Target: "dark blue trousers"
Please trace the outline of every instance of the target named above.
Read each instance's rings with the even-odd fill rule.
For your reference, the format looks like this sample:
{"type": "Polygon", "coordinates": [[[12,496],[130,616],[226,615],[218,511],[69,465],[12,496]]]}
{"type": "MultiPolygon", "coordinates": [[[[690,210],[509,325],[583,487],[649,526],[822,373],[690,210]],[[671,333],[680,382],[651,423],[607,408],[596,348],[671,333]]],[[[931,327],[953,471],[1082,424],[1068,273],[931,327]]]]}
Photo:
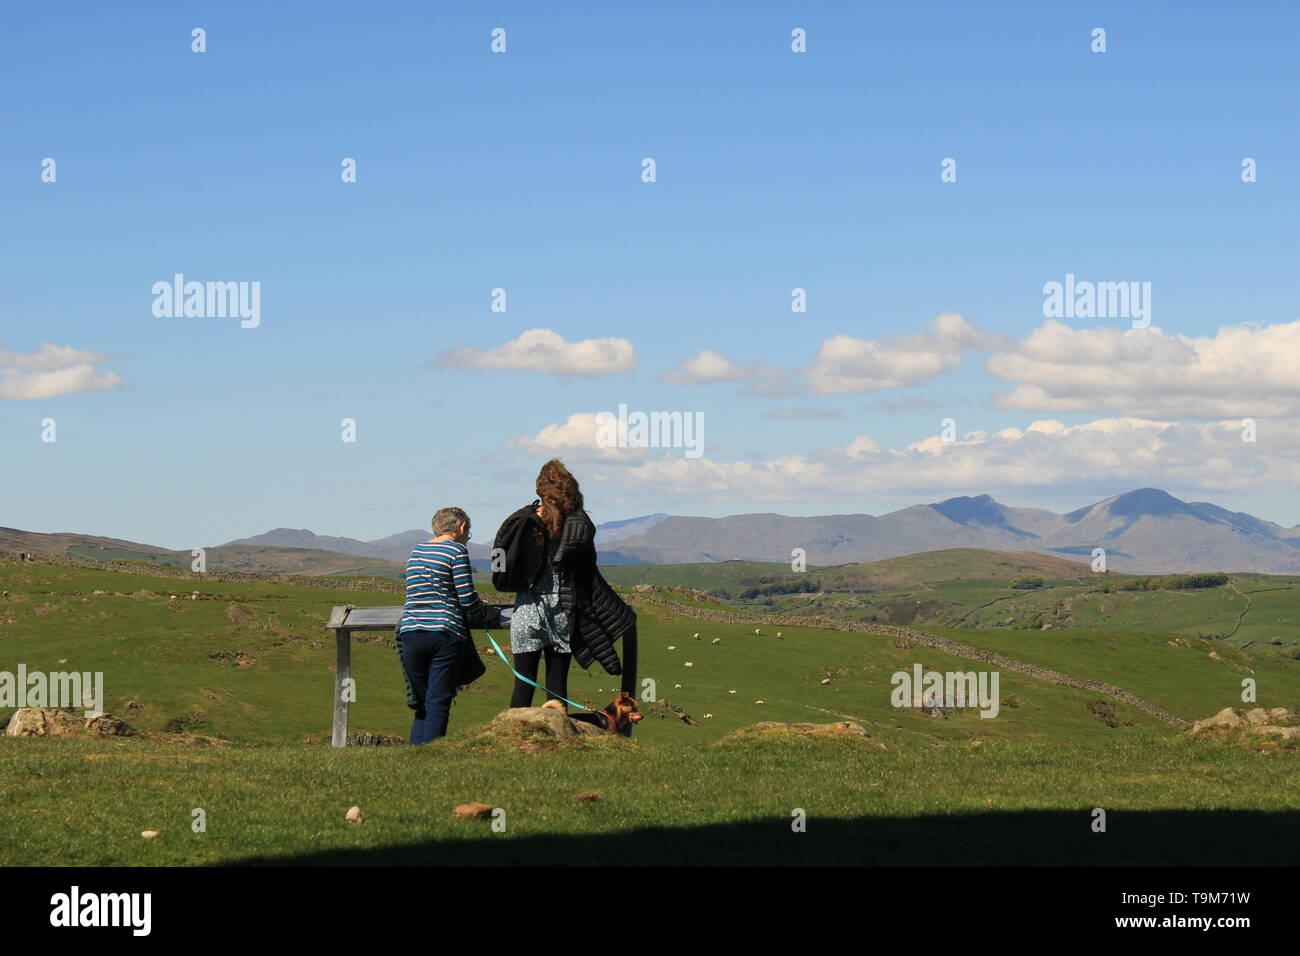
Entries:
{"type": "Polygon", "coordinates": [[[420,631],[402,632],[402,663],[420,706],[416,709],[412,724],[410,743],[414,745],[426,743],[446,735],[451,703],[456,694],[456,667],[463,639],[447,631],[420,631]]]}

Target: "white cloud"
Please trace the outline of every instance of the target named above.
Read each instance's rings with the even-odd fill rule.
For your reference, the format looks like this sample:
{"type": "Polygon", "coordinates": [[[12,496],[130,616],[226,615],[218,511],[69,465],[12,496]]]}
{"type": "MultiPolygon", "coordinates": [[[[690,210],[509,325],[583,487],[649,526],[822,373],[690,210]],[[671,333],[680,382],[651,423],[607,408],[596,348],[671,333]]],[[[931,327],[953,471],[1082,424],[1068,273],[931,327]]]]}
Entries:
{"type": "Polygon", "coordinates": [[[1211,491],[1270,488],[1300,489],[1300,422],[1260,422],[1257,443],[1242,443],[1239,422],[1190,424],[1132,418],[1110,418],[1072,426],[1050,419],[1031,422],[1025,429],[1008,428],[991,435],[975,431],[952,443],[933,435],[901,447],[885,448],[867,435],[817,452],[788,454],[763,461],[721,461],[708,457],[692,460],[669,457],[646,458],[611,470],[595,462],[592,479],[631,488],[723,501],[781,500],[832,501],[849,496],[887,496],[899,494],[964,494],[1005,489],[1130,482],[1135,486],[1168,484],[1211,491]]]}
{"type": "Polygon", "coordinates": [[[992,348],[999,341],[998,337],[979,331],[957,313],[945,312],[934,318],[923,331],[910,336],[876,340],[865,340],[846,335],[837,335],[823,341],[810,367],[802,370],[812,392],[820,394],[859,393],[917,385],[959,367],[967,351],[992,348]]]}
{"type": "Polygon", "coordinates": [[[796,370],[800,381],[779,368],[755,363],[738,364],[708,348],[682,361],[681,370],[665,373],[662,380],[678,384],[700,384],[725,381],[745,381],[750,384],[738,394],[783,399],[806,394],[861,393],[921,384],[958,367],[968,351],[994,348],[1002,337],[979,331],[957,313],[945,312],[933,318],[924,330],[913,335],[876,340],[861,339],[841,334],[823,340],[810,366],[796,370]]]}
{"type": "Polygon", "coordinates": [[[738,365],[716,352],[707,348],[701,350],[697,355],[681,360],[682,371],[667,372],[661,377],[665,381],[678,384],[703,384],[717,382],[743,380],[750,378],[753,372],[749,369],[738,365]]]}
{"type": "Polygon", "coordinates": [[[785,397],[799,393],[802,387],[791,381],[786,373],[777,367],[754,363],[738,364],[710,349],[705,348],[695,355],[682,360],[680,371],[672,371],[662,374],[661,380],[675,384],[696,385],[732,381],[743,381],[749,384],[737,394],[742,395],[756,395],[769,398],[785,397]]]}
{"type": "MultiPolygon", "coordinates": [[[[647,449],[643,447],[601,447],[596,438],[601,426],[595,411],[571,414],[563,424],[548,424],[534,436],[522,436],[509,440],[508,445],[536,457],[560,457],[578,460],[603,461],[610,463],[633,463],[646,459],[647,449]]],[[[620,422],[615,426],[620,440],[626,445],[627,432],[626,425],[620,422]]]]}
{"type": "Polygon", "coordinates": [[[1300,410],[1300,322],[1268,326],[1237,326],[1221,328],[1212,338],[1169,334],[1156,327],[1123,329],[1103,327],[1078,330],[1050,319],[1024,339],[999,349],[984,362],[986,372],[1015,386],[995,396],[994,405],[999,409],[1066,412],[1107,411],[1121,414],[1185,418],[1267,417],[1294,414],[1300,410]]]}
{"type": "Polygon", "coordinates": [[[527,370],[547,374],[599,377],[631,371],[637,366],[632,342],[623,338],[588,339],[570,343],[551,329],[533,329],[524,332],[516,339],[492,349],[463,346],[444,351],[430,363],[431,367],[527,370]]]}
{"type": "Polygon", "coordinates": [[[42,399],[117,388],[123,385],[123,379],[116,372],[96,370],[95,365],[113,361],[112,357],[102,353],[43,343],[35,353],[17,353],[0,349],[0,399],[26,400],[42,399]]]}

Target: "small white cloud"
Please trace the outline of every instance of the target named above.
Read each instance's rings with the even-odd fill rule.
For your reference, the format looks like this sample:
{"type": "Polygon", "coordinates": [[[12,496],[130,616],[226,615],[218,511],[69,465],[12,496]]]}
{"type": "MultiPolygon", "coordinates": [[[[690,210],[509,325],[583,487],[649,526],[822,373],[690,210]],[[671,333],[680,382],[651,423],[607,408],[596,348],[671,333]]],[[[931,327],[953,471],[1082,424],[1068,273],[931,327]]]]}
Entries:
{"type": "Polygon", "coordinates": [[[618,422],[614,426],[618,431],[619,445],[601,446],[597,438],[602,426],[597,413],[584,412],[570,415],[563,424],[548,424],[535,435],[517,437],[509,441],[508,445],[534,457],[562,457],[584,460],[600,460],[612,463],[630,463],[643,460],[646,456],[646,447],[618,447],[627,444],[627,430],[624,423],[618,422]]]}
{"type": "Polygon", "coordinates": [[[877,340],[865,340],[846,335],[831,336],[823,341],[811,366],[802,370],[814,394],[859,393],[912,386],[928,381],[943,373],[957,369],[967,352],[992,348],[999,341],[998,337],[979,331],[957,313],[945,312],[934,318],[922,332],[909,336],[877,340]]]}
{"type": "Polygon", "coordinates": [[[710,349],[705,348],[695,355],[681,361],[681,371],[670,371],[661,376],[662,381],[684,385],[700,385],[720,382],[741,381],[748,383],[737,395],[755,395],[766,398],[788,397],[799,393],[802,389],[798,384],[790,381],[788,375],[779,368],[758,363],[738,364],[710,349]]]}
{"type": "Polygon", "coordinates": [[[17,353],[0,349],[0,399],[25,400],[42,399],[117,388],[125,384],[121,376],[111,370],[97,370],[94,365],[114,361],[113,357],[102,353],[43,343],[35,353],[17,353]]]}
{"type": "Polygon", "coordinates": [[[736,364],[713,350],[705,348],[696,355],[685,359],[681,363],[682,371],[667,372],[662,376],[662,380],[676,384],[703,384],[717,382],[743,380],[751,378],[752,372],[736,364]]]}
{"type": "Polygon", "coordinates": [[[519,337],[496,348],[487,349],[465,346],[445,350],[429,363],[431,367],[442,368],[526,370],[545,374],[601,377],[631,371],[637,366],[632,342],[623,338],[588,339],[570,343],[551,329],[534,329],[523,332],[519,337]]]}

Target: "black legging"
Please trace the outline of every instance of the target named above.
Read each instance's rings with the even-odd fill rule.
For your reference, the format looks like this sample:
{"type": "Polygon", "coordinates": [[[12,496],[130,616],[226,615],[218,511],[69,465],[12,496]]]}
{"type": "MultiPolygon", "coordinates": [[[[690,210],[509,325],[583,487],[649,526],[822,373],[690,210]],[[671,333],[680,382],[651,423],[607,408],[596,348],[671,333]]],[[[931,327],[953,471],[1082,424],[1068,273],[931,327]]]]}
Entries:
{"type": "MultiPolygon", "coordinates": [[[[544,684],[548,691],[547,696],[548,700],[568,696],[568,674],[572,653],[557,653],[553,648],[548,646],[542,651],[525,652],[513,654],[514,668],[527,678],[536,681],[540,659],[544,652],[546,659],[546,677],[544,684]]],[[[512,694],[511,707],[531,707],[534,696],[534,686],[516,677],[512,694]]]]}

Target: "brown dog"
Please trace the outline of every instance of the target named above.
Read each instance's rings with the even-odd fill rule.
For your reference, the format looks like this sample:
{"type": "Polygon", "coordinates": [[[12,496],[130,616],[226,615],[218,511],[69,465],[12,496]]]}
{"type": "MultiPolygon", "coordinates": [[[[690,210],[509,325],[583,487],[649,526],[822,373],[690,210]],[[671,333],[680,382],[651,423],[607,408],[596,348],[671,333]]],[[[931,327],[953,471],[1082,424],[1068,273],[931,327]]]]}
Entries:
{"type": "MultiPolygon", "coordinates": [[[[639,712],[637,702],[628,691],[623,691],[607,707],[599,711],[589,711],[569,716],[572,720],[594,724],[604,729],[607,734],[630,736],[630,726],[641,720],[642,716],[639,712]]],[[[557,709],[562,713],[567,712],[564,705],[560,700],[551,699],[541,706],[557,709]]]]}

